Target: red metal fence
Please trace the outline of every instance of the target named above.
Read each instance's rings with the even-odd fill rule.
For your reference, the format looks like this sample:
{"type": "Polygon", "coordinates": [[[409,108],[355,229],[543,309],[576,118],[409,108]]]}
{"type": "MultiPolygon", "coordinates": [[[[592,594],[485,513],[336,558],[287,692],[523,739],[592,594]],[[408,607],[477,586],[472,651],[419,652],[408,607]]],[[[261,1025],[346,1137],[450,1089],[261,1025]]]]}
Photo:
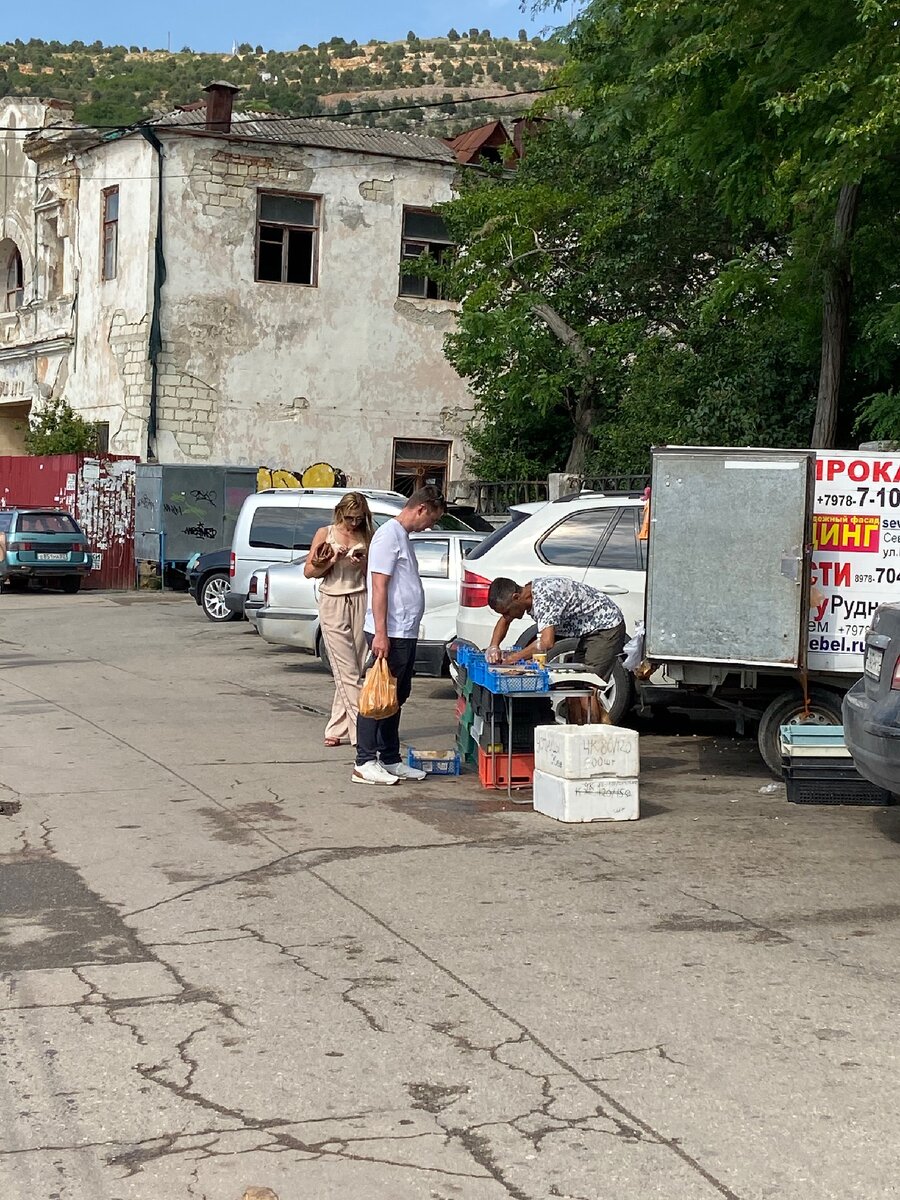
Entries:
{"type": "Polygon", "coordinates": [[[135,585],[134,525],[135,459],[109,456],[61,455],[57,456],[0,456],[0,509],[18,505],[63,507],[73,515],[88,537],[94,559],[94,568],[85,581],[84,587],[98,589],[130,589],[135,585]]]}

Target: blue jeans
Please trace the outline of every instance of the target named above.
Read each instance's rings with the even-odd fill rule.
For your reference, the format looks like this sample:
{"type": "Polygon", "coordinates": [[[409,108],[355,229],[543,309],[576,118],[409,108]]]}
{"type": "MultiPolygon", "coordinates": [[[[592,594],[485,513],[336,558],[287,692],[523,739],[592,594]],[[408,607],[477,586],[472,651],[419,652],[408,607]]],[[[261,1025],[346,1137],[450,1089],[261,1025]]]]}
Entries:
{"type": "MultiPolygon", "coordinates": [[[[390,672],[396,678],[400,710],[391,717],[381,720],[377,720],[359,715],[357,719],[357,766],[380,758],[384,764],[395,764],[401,762],[399,730],[402,707],[410,695],[414,664],[416,655],[417,639],[390,638],[390,648],[387,661],[390,672]]],[[[374,635],[366,633],[367,644],[371,647],[374,635]]]]}

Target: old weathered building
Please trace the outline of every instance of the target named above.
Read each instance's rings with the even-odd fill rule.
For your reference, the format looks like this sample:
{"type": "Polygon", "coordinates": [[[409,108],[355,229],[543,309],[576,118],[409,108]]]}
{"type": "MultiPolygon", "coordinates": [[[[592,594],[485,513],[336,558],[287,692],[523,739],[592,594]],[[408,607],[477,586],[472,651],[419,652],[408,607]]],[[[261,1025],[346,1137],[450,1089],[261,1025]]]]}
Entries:
{"type": "Polygon", "coordinates": [[[449,241],[434,206],[451,198],[458,165],[453,151],[438,139],[338,124],[331,121],[232,114],[230,85],[213,84],[204,107],[191,106],[147,127],[121,133],[74,129],[66,108],[12,97],[0,101],[2,215],[0,317],[0,454],[20,447],[22,420],[51,396],[63,395],[83,417],[102,423],[110,451],[171,463],[195,460],[301,468],[320,459],[333,463],[354,482],[385,486],[431,477],[440,483],[460,474],[472,396],[443,357],[442,342],[456,311],[432,281],[401,274],[401,262],[428,250],[439,258],[449,241]]]}

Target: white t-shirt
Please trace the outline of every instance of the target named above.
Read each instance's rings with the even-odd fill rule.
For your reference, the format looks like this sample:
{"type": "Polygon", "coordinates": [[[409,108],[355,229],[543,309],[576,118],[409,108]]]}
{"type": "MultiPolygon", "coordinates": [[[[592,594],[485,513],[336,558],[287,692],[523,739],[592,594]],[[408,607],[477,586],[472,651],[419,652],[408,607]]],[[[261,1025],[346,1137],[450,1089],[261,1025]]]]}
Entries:
{"type": "Polygon", "coordinates": [[[375,634],[375,626],[372,608],[372,572],[389,576],[388,595],[387,634],[389,638],[417,638],[425,607],[425,596],[414,549],[408,534],[402,525],[395,519],[391,519],[377,530],[369,547],[367,578],[369,602],[364,627],[366,632],[375,634]]]}

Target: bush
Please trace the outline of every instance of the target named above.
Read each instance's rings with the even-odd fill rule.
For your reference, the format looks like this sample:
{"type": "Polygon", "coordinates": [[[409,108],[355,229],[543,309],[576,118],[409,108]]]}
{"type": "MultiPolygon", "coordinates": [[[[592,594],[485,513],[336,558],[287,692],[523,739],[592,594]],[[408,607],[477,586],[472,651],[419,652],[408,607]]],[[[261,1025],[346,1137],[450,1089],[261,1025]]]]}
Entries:
{"type": "Polygon", "coordinates": [[[48,401],[40,411],[29,418],[29,429],[24,438],[27,454],[34,455],[68,454],[96,450],[98,445],[97,425],[84,421],[62,397],[48,401]]]}

